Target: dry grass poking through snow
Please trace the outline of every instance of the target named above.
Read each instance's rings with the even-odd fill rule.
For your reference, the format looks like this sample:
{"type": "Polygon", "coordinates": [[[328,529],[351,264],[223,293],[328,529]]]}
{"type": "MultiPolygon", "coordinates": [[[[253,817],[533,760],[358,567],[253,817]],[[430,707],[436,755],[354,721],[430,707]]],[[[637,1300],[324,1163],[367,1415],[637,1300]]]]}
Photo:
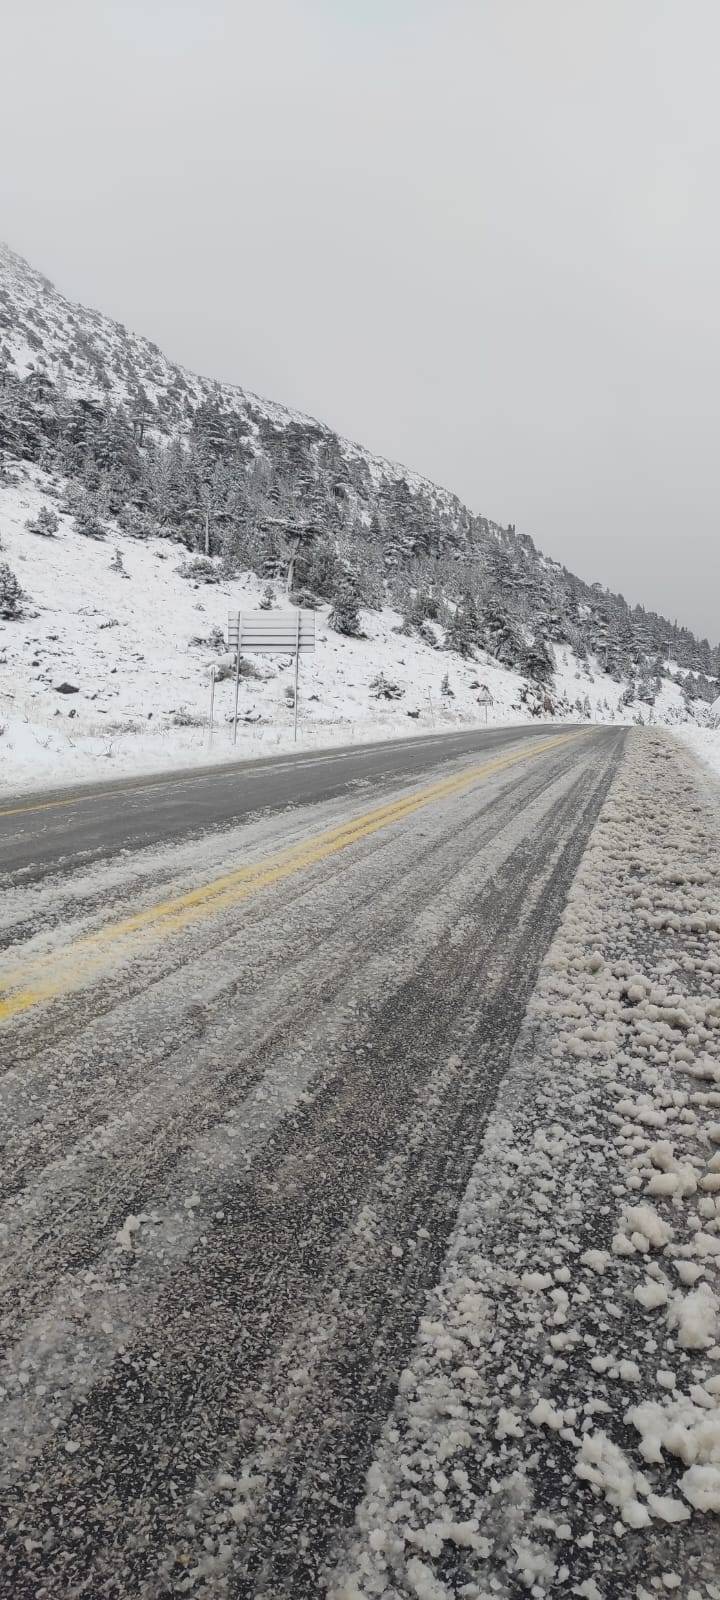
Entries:
{"type": "Polygon", "coordinates": [[[555,941],[545,961],[514,1058],[462,1207],[446,1262],[369,1475],[353,1546],[329,1583],[333,1599],[485,1600],[496,1595],[576,1595],[588,1600],[646,1600],[675,1590],[687,1600],[720,1598],[720,791],[667,736],[634,733],[585,857],[555,941]]]}

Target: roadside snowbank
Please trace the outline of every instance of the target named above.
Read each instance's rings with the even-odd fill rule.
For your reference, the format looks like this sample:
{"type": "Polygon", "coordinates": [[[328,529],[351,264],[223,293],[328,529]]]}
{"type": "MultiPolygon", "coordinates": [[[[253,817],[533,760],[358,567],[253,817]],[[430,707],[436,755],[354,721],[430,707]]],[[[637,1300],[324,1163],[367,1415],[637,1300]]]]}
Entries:
{"type": "Polygon", "coordinates": [[[676,734],[713,773],[720,777],[720,727],[695,727],[688,725],[677,729],[676,734]]]}
{"type": "MultiPolygon", "coordinates": [[[[3,719],[5,732],[0,747],[0,801],[3,796],[114,778],[137,777],[294,752],[320,751],[327,748],[428,735],[486,726],[470,717],[448,715],[438,719],[403,723],[400,718],[379,713],[375,722],[314,722],[300,729],[295,743],[291,727],[239,728],[237,745],[233,745],[230,729],[217,729],[211,742],[206,730],[158,729],[156,735],[119,734],[106,741],[93,734],[69,740],[46,726],[29,724],[12,717],[3,719]]],[[[494,724],[521,725],[519,717],[495,718],[494,724]]]]}
{"type": "Polygon", "coordinates": [[[596,1600],[647,1600],[668,1588],[694,1600],[720,1595],[720,1348],[720,828],[712,796],[667,735],[630,734],[627,753],[577,877],[557,938],[546,958],[517,1048],[462,1206],[440,1283],[430,1302],[366,1483],[353,1546],[328,1583],[332,1600],[447,1600],[564,1593],[596,1600]]]}

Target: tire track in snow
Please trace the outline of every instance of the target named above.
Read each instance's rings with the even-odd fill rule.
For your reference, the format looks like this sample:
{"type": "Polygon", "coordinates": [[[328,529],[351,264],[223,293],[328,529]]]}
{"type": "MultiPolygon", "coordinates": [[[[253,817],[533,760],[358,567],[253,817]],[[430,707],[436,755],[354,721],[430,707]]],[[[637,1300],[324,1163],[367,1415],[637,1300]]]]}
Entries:
{"type": "MultiPolygon", "coordinates": [[[[164,968],[145,989],[135,975],[139,998],[124,999],[77,1033],[72,1042],[39,1051],[34,1061],[7,1073],[1,1089],[4,1116],[13,1127],[5,1148],[4,1193],[9,1198],[25,1187],[36,1169],[46,1167],[49,1183],[72,1187],[76,1164],[62,1166],[71,1134],[74,1159],[81,1131],[102,1136],[97,1158],[104,1162],[115,1116],[127,1126],[129,1139],[151,1137],[153,1122],[167,1117],[174,1086],[181,1095],[194,1078],[210,1070],[219,1086],[236,1090],[239,1077],[249,1085],[259,1074],[280,1033],[288,1030],[293,1006],[301,1022],[308,994],[319,994],[325,1007],[357,967],[357,956],[347,940],[347,904],[352,904],[355,944],[370,949],[405,938],[409,915],[397,895],[397,871],[404,871],[408,899],[418,915],[422,906],[435,906],[440,895],[446,922],[468,886],[453,881],[470,870],[486,871],[482,861],[471,870],[458,856],[457,843],[464,831],[474,830],[474,852],[482,852],[492,842],[495,856],[516,816],[547,791],[546,774],[531,769],[519,791],[505,789],[464,806],[449,842],[437,821],[423,830],[423,843],[389,837],[330,864],[332,890],[338,909],[327,915],[328,880],[288,883],[272,921],[263,904],[248,905],[245,916],[228,917],[201,943],[185,940],[176,954],[164,954],[164,968]],[[365,885],[365,862],[372,860],[371,885],[365,885]],[[245,996],[245,1011],[237,1020],[237,1003],[245,996]],[[186,995],[191,980],[194,1000],[188,1005],[186,995]],[[494,812],[503,805],[501,828],[494,812]],[[91,1077],[99,1059],[103,1070],[91,1077]],[[52,1161],[62,1162],[51,1175],[52,1161]]],[[[573,757],[567,756],[558,773],[572,771],[573,757]]],[[[375,984],[387,983],[387,974],[376,972],[375,984]]]]}
{"type": "MultiPolygon", "coordinates": [[[[0,1297],[4,1341],[71,1265],[77,1272],[94,1265],[95,1254],[123,1223],[128,1212],[182,1209],[182,1195],[172,1203],[166,1194],[166,1173],[177,1189],[178,1167],[186,1173],[184,1194],[190,1194],[206,1165],[237,1159],[273,1115],[273,1098],[286,1108],[285,1082],[304,1089],[319,1073],[315,1062],[334,1049],[348,1051],[358,1005],[377,1008],[382,994],[392,993],[440,938],[449,936],[474,888],[485,881],[490,863],[498,868],[513,845],[514,818],[539,826],[572,776],[572,763],[565,763],[551,786],[536,774],[504,799],[500,826],[493,804],[456,821],[450,845],[444,831],[431,833],[428,849],[407,845],[406,900],[397,905],[397,856],[380,860],[395,881],[364,896],[365,924],[355,924],[355,938],[365,953],[361,965],[346,938],[347,914],[343,907],[341,936],[325,937],[305,965],[292,964],[285,984],[272,979],[267,994],[254,999],[254,1029],[222,1020],[212,1028],[210,1042],[199,1038],[170,1059],[158,1086],[156,1061],[142,1102],[117,1115],[45,1167],[34,1184],[9,1202],[0,1215],[5,1227],[6,1294],[0,1297]],[[474,859],[468,866],[457,850],[468,827],[474,830],[474,859]],[[321,1014],[308,1018],[306,996],[322,994],[321,1014]],[[287,1050],[286,1035],[301,1037],[301,1049],[287,1050]],[[392,941],[395,956],[390,972],[384,948],[392,941]],[[228,1120],[228,1096],[233,1107],[231,1126],[228,1120]]],[[[62,1297],[54,1315],[64,1326],[62,1297]]],[[[165,1244],[174,1260],[179,1243],[165,1244]]],[[[67,1130],[77,1132],[72,1115],[67,1130]]]]}

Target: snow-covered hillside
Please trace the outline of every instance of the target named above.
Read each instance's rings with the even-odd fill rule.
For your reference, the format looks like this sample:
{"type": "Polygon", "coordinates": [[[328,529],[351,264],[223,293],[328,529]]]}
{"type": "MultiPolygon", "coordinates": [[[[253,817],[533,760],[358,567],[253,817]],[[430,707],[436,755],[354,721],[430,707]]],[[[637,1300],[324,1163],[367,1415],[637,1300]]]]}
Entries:
{"type": "MultiPolygon", "coordinates": [[[[122,406],[154,437],[170,437],[177,431],[186,429],[197,407],[212,402],[241,415],[249,437],[258,449],[261,423],[285,429],[292,424],[310,425],[320,436],[336,437],[324,424],[236,385],[221,384],[191,372],[168,359],[155,343],[128,330],[124,325],[96,310],[68,301],[46,277],[0,240],[0,356],[21,380],[42,371],[69,396],[81,396],[122,406]]],[[[342,441],[344,455],[366,462],[375,482],[405,478],[445,507],[458,506],[457,498],[420,475],[379,457],[349,440],[342,441]]]]}
{"type": "MultiPolygon", "coordinates": [[[[42,509],[58,507],[58,486],[39,470],[29,468],[0,490],[0,556],[18,575],[25,595],[20,618],[0,620],[0,788],[10,789],[233,756],[266,754],[292,744],[292,658],[247,658],[241,680],[238,746],[232,745],[233,674],[226,643],[228,611],[257,608],[265,585],[251,573],[216,583],[198,583],[183,575],[186,553],[166,538],[136,540],[116,528],[102,541],[75,532],[70,515],[59,513],[57,534],[46,538],[27,529],[42,509]],[[210,745],[208,721],[212,667],[216,669],[215,731],[210,745]]],[[[299,705],[301,742],[314,745],[485,722],[485,709],[477,703],[481,685],[487,685],[494,700],[487,714],[491,722],[543,720],[681,720],[685,714],[679,688],[666,680],[659,709],[620,705],[620,686],[594,665],[582,667],[569,649],[559,650],[554,686],[542,699],[519,673],[503,668],[483,651],[468,660],[442,649],[442,629],[436,629],[437,647],[398,632],[401,616],[389,607],[362,613],[363,637],[344,638],[329,626],[327,605],[318,610],[316,655],[302,658],[299,705]]],[[[288,607],[281,585],[276,584],[276,606],[288,607]]]]}
{"type": "MultiPolygon", "coordinates": [[[[22,378],[42,367],[55,382],[62,379],[69,394],[103,396],[133,407],[141,406],[160,431],[167,432],[190,417],[193,407],[221,388],[170,362],[153,342],[128,331],[123,325],[91,308],[75,305],[58,292],[49,280],[0,241],[0,337],[6,357],[22,378]]],[[[294,413],[243,390],[227,391],[274,420],[289,421],[294,413]]]]}
{"type": "MultiPolygon", "coordinates": [[[[302,672],[302,738],[323,742],[485,719],[477,694],[487,684],[494,719],[560,718],[704,723],[720,686],[720,653],[686,629],[579,578],[537,551],[530,537],[471,512],[450,492],[337,436],[329,427],[234,387],[197,377],[168,360],[156,346],[96,311],[72,304],[22,258],[0,245],[0,720],[4,725],[0,779],[5,786],[148,767],[206,755],[210,668],[219,668],[213,757],[229,754],[230,662],[223,647],[228,609],[258,606],[266,589],[274,604],[311,606],[318,616],[318,651],[302,672]]],[[[246,662],[241,691],[242,749],[252,754],[282,745],[292,736],[290,663],[246,662]]]]}

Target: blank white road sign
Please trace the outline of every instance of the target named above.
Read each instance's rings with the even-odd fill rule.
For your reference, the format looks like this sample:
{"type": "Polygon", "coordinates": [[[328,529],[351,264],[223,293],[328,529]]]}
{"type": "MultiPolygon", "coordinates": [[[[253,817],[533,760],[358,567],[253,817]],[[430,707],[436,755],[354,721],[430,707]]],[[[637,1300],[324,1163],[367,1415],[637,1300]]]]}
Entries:
{"type": "Polygon", "coordinates": [[[240,652],[279,654],[290,654],[303,653],[315,650],[315,612],[308,609],[299,609],[294,611],[282,612],[270,610],[230,614],[228,622],[228,646],[236,651],[239,644],[240,652]]]}

